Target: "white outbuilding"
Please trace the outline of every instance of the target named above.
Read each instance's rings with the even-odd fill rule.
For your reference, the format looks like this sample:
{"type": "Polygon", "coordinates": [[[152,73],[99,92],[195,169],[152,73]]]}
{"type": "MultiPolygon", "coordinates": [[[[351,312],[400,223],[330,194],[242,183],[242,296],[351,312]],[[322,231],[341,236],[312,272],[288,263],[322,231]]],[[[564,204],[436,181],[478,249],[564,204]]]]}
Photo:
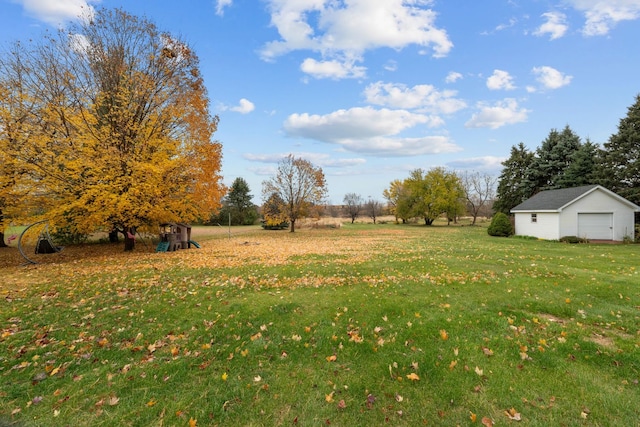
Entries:
{"type": "Polygon", "coordinates": [[[591,240],[622,241],[626,238],[634,238],[634,220],[635,212],[640,212],[640,206],[599,185],[588,185],[579,187],[542,191],[513,208],[510,212],[515,215],[515,235],[532,236],[542,239],[557,240],[565,236],[574,236],[591,240]]]}

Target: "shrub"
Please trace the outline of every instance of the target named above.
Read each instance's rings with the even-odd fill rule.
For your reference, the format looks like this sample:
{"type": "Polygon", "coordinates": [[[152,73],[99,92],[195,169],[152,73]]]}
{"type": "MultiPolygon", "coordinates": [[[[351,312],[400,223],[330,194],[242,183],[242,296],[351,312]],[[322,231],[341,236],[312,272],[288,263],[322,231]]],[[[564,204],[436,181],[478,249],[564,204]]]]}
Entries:
{"type": "Polygon", "coordinates": [[[507,237],[513,234],[513,227],[509,218],[505,213],[499,212],[494,216],[488,229],[488,234],[492,236],[503,237],[507,237]]]}
{"type": "Polygon", "coordinates": [[[564,236],[559,239],[560,242],[573,244],[584,243],[588,243],[588,239],[580,238],[576,236],[564,236]]]}

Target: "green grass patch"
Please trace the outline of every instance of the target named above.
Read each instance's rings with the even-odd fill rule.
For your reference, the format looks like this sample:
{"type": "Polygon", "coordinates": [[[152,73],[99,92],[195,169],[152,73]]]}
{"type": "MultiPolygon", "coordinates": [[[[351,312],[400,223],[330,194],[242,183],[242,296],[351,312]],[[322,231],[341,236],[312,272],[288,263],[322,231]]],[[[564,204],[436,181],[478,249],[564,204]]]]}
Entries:
{"type": "Polygon", "coordinates": [[[76,252],[69,246],[60,257],[34,266],[5,265],[0,293],[0,425],[43,426],[73,425],[82,426],[226,425],[267,426],[290,425],[480,425],[483,417],[503,426],[513,422],[505,411],[528,426],[636,425],[640,416],[640,358],[640,253],[635,245],[573,245],[535,240],[489,237],[485,228],[475,227],[355,224],[329,230],[306,230],[292,233],[246,229],[241,236],[211,235],[201,238],[203,249],[158,254],[142,250],[129,255],[98,245],[76,252]]]}

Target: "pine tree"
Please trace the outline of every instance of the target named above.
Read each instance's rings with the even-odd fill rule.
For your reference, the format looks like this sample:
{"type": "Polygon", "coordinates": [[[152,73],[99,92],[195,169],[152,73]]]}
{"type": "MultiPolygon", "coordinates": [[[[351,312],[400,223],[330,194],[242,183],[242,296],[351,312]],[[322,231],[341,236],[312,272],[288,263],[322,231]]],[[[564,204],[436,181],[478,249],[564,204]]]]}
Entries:
{"type": "Polygon", "coordinates": [[[587,140],[573,155],[570,164],[557,182],[559,188],[568,188],[594,184],[598,182],[597,175],[597,165],[601,154],[598,146],[587,140]]]}
{"type": "Polygon", "coordinates": [[[640,93],[636,98],[635,103],[628,108],[627,116],[620,120],[617,133],[610,136],[609,141],[604,144],[604,152],[602,166],[600,173],[603,185],[636,204],[640,204],[640,93]]]}
{"type": "Polygon", "coordinates": [[[547,137],[537,149],[525,180],[525,186],[528,197],[544,190],[561,188],[560,183],[565,172],[572,162],[573,155],[579,150],[582,144],[579,137],[567,125],[562,132],[552,129],[547,137]]]}
{"type": "Polygon", "coordinates": [[[498,179],[498,184],[496,198],[493,208],[495,212],[502,212],[508,215],[511,209],[532,195],[527,191],[524,185],[524,181],[533,160],[534,154],[526,149],[522,142],[516,146],[512,146],[511,150],[510,157],[502,163],[503,167],[502,171],[498,179]]]}
{"type": "Polygon", "coordinates": [[[250,193],[250,189],[248,183],[243,178],[239,177],[234,180],[227,195],[223,198],[221,210],[211,218],[210,222],[217,224],[227,224],[230,222],[231,225],[251,225],[255,223],[258,217],[257,206],[252,203],[253,196],[250,193]]]}

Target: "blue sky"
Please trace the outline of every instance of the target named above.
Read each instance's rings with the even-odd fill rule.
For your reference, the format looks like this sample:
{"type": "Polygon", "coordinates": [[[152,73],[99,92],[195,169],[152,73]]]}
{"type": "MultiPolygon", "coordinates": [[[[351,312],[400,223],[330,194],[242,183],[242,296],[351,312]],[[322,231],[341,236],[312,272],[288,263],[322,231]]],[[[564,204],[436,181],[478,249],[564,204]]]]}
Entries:
{"type": "Polygon", "coordinates": [[[261,183],[272,175],[279,160],[290,153],[308,159],[326,172],[330,203],[340,203],[347,192],[383,201],[382,192],[393,179],[405,179],[412,169],[441,166],[458,171],[478,171],[497,175],[512,146],[521,142],[533,151],[551,131],[568,125],[582,138],[599,144],[607,141],[640,91],[640,50],[640,0],[432,0],[129,0],[0,0],[0,42],[8,43],[40,36],[44,30],[57,28],[91,7],[120,7],[132,14],[146,16],[160,28],[186,40],[198,53],[213,112],[221,118],[216,138],[223,144],[223,175],[228,186],[239,176],[248,181],[256,204],[262,204],[261,183]]]}

